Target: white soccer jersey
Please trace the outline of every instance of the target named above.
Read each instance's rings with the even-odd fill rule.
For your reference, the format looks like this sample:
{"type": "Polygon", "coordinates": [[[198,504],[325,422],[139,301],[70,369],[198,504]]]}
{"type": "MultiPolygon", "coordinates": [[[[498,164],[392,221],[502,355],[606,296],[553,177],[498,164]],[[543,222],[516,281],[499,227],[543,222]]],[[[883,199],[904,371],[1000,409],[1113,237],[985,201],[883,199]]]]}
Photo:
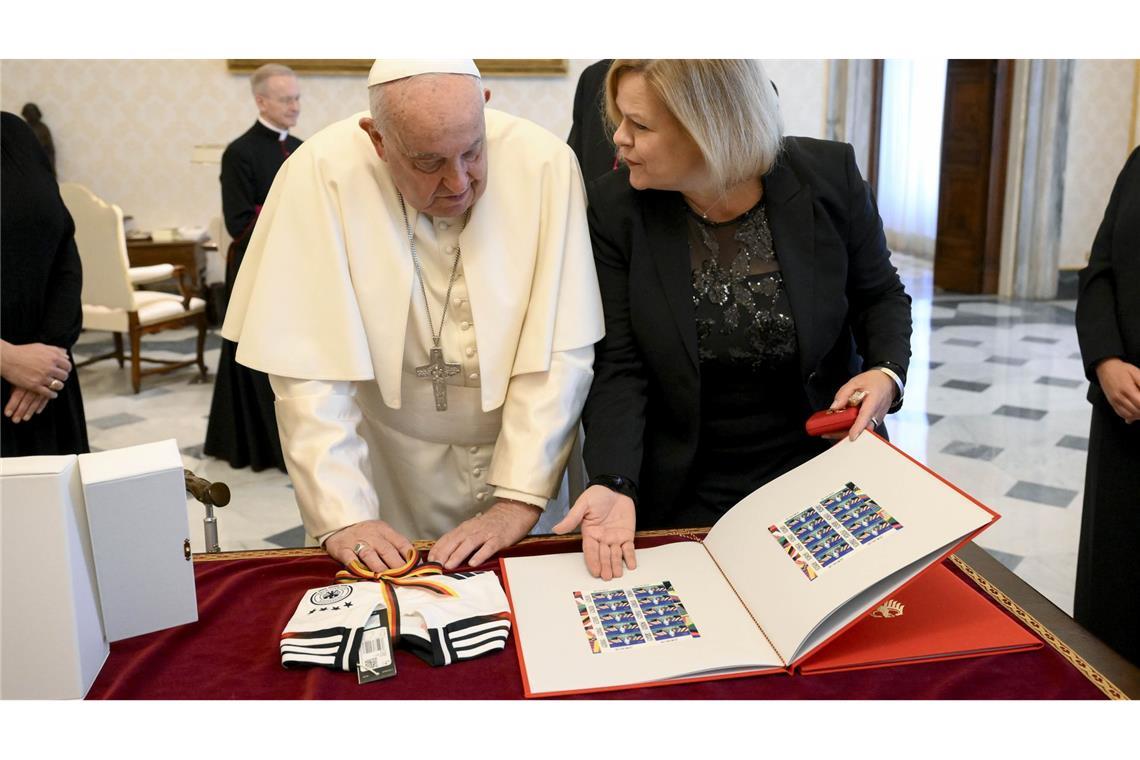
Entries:
{"type": "MultiPolygon", "coordinates": [[[[437,666],[484,655],[504,649],[511,627],[509,605],[498,579],[493,572],[431,575],[431,580],[449,586],[457,596],[445,596],[420,588],[395,586],[397,640],[422,659],[437,666]]],[[[356,670],[365,627],[373,610],[384,605],[381,583],[362,581],[307,590],[282,634],[280,646],[283,667],[318,665],[348,671],[356,670]]]]}
{"type": "Polygon", "coordinates": [[[283,667],[317,665],[348,671],[356,670],[364,629],[373,610],[382,603],[381,589],[378,583],[358,583],[334,585],[307,590],[281,636],[280,645],[283,667]]]}
{"type": "Polygon", "coordinates": [[[455,590],[458,597],[445,597],[418,588],[397,588],[400,611],[402,641],[416,654],[433,665],[446,665],[459,660],[465,660],[504,649],[511,625],[508,602],[497,577],[492,571],[431,576],[455,590]]]}

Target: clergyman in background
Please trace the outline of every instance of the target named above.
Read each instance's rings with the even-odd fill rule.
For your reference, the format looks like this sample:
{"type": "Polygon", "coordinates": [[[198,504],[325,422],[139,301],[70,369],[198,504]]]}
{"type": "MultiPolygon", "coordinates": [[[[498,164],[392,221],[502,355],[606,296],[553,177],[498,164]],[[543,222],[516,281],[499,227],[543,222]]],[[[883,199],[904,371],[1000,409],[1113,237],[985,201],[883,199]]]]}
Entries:
{"type": "Polygon", "coordinates": [[[613,59],[603,59],[592,64],[582,71],[577,84],[572,111],[572,126],[567,141],[576,154],[584,179],[588,182],[618,168],[617,151],[605,122],[605,79],[613,59]]]}
{"type": "Polygon", "coordinates": [[[46,154],[53,178],[57,176],[56,165],[56,158],[54,144],[50,130],[42,119],[42,113],[37,104],[30,102],[23,106],[21,114],[27,123],[46,154]]]}
{"type": "MultiPolygon", "coordinates": [[[[251,236],[276,174],[290,154],[303,143],[288,131],[296,125],[300,110],[300,92],[298,80],[292,68],[269,62],[257,69],[251,77],[251,88],[259,115],[257,121],[241,136],[227,146],[221,161],[221,182],[224,223],[233,240],[226,257],[225,302],[229,298],[251,236]]],[[[223,338],[203,452],[207,455],[228,461],[235,468],[250,466],[255,472],[273,467],[286,471],[275,417],[273,393],[266,374],[235,363],[236,344],[223,338]]]]}

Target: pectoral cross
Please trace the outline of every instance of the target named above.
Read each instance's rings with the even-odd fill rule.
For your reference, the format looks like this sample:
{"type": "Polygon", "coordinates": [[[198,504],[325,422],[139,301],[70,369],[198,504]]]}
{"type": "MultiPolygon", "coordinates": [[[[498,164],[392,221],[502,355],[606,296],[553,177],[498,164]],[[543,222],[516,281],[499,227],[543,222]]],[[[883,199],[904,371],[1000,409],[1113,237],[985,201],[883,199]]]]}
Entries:
{"type": "Polygon", "coordinates": [[[438,411],[447,411],[446,378],[460,373],[460,364],[445,363],[441,348],[431,348],[429,356],[429,363],[416,368],[416,377],[430,379],[433,385],[436,409],[438,411]]]}

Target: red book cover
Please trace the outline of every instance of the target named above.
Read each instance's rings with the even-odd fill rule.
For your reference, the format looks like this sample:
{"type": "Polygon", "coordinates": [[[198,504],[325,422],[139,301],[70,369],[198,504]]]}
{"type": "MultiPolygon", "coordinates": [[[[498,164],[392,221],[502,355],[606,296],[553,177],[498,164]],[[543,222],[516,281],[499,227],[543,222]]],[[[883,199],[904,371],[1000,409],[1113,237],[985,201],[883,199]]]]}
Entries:
{"type": "Polygon", "coordinates": [[[824,672],[1001,653],[1042,646],[1029,633],[941,563],[997,519],[998,515],[879,437],[867,433],[854,442],[843,440],[817,457],[755,491],[726,513],[700,542],[681,541],[638,550],[637,568],[610,582],[590,577],[579,554],[502,558],[503,579],[515,618],[514,632],[526,696],[548,696],[779,672],[824,672]],[[884,616],[894,627],[886,634],[874,626],[884,616]]]}
{"type": "Polygon", "coordinates": [[[1042,646],[1042,642],[985,597],[982,592],[957,576],[948,568],[941,564],[931,568],[875,608],[834,640],[800,662],[796,670],[807,675],[1033,650],[1042,646]]]}

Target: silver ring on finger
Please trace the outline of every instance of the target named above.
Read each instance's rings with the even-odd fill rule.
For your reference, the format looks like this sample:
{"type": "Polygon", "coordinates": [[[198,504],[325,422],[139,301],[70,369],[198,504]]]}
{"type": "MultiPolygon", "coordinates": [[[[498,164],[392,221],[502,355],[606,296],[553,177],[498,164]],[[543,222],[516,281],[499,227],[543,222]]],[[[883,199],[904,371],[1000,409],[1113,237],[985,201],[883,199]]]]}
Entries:
{"type": "Polygon", "coordinates": [[[873,416],[870,418],[873,425],[873,427],[877,428],[880,424],[879,420],[875,417],[873,416]]]}
{"type": "Polygon", "coordinates": [[[353,553],[359,557],[362,551],[368,548],[370,548],[369,544],[362,541],[358,541],[352,548],[353,553]]]}

